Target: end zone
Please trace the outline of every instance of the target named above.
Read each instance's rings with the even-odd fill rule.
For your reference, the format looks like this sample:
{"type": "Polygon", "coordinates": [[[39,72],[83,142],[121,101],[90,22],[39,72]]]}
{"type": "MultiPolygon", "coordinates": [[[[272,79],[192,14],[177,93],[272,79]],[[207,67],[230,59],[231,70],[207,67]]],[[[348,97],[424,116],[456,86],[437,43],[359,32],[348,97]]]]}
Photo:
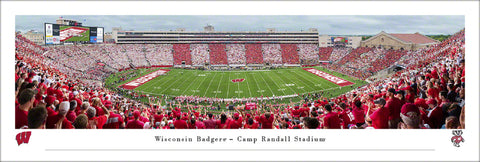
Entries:
{"type": "Polygon", "coordinates": [[[134,89],[159,76],[162,75],[166,74],[166,73],[171,70],[167,69],[161,69],[156,71],[155,71],[146,75],[131,81],[120,86],[121,87],[123,87],[125,89],[134,89]]]}
{"type": "Polygon", "coordinates": [[[344,86],[352,85],[355,84],[351,82],[338,77],[332,75],[316,69],[312,68],[303,68],[303,70],[305,70],[309,72],[327,80],[333,83],[343,87],[344,86]]]}

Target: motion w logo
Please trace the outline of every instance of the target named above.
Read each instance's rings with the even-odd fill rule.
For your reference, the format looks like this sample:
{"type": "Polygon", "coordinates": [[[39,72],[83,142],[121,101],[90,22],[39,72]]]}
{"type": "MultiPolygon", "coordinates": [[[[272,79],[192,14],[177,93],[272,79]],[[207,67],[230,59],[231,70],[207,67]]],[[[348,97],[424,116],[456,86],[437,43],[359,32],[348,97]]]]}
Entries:
{"type": "Polygon", "coordinates": [[[28,143],[31,135],[31,131],[26,131],[28,132],[23,132],[19,133],[16,135],[16,139],[18,144],[19,145],[23,143],[28,143]]]}

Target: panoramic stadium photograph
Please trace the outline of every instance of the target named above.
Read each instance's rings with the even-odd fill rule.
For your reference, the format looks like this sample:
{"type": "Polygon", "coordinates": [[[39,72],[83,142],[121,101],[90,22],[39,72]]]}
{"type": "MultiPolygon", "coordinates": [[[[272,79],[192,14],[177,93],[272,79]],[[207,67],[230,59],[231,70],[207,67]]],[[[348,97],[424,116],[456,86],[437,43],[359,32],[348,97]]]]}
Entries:
{"type": "Polygon", "coordinates": [[[15,129],[465,129],[465,21],[463,15],[410,15],[406,16],[384,15],[359,16],[309,15],[94,15],[16,15],[15,23],[15,129]]]}

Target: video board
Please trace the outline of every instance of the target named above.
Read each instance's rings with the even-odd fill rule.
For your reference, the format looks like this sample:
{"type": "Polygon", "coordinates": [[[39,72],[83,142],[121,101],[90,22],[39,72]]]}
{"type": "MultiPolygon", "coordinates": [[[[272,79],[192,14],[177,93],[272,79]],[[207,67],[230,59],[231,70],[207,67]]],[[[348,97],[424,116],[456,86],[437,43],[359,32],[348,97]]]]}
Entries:
{"type": "Polygon", "coordinates": [[[104,32],[103,27],[96,27],[74,26],[70,26],[57,24],[53,24],[45,23],[45,44],[61,44],[69,42],[93,43],[103,43],[103,38],[104,32]]]}

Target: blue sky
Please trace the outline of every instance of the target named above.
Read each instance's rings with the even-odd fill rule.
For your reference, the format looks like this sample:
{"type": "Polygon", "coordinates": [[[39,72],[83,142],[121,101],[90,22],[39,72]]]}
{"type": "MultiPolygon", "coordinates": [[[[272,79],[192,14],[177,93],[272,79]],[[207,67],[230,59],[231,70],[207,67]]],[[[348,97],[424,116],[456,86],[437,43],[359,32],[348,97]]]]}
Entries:
{"type": "Polygon", "coordinates": [[[254,15],[149,15],[17,15],[15,18],[16,22],[15,27],[17,31],[25,32],[29,30],[43,31],[43,22],[54,23],[61,16],[65,19],[72,19],[82,22],[84,26],[96,26],[105,27],[105,32],[110,32],[113,27],[120,27],[124,30],[151,31],[163,31],[174,30],[177,28],[184,28],[188,31],[203,31],[203,27],[208,24],[214,25],[216,31],[266,31],[267,28],[276,28],[277,31],[294,31],[307,30],[310,28],[318,28],[319,34],[340,35],[373,35],[383,31],[390,33],[412,33],[419,32],[426,35],[435,34],[452,34],[459,31],[465,27],[465,20],[463,15],[421,15],[417,16],[413,15],[404,16],[394,15],[351,16],[347,15],[254,15]]]}

